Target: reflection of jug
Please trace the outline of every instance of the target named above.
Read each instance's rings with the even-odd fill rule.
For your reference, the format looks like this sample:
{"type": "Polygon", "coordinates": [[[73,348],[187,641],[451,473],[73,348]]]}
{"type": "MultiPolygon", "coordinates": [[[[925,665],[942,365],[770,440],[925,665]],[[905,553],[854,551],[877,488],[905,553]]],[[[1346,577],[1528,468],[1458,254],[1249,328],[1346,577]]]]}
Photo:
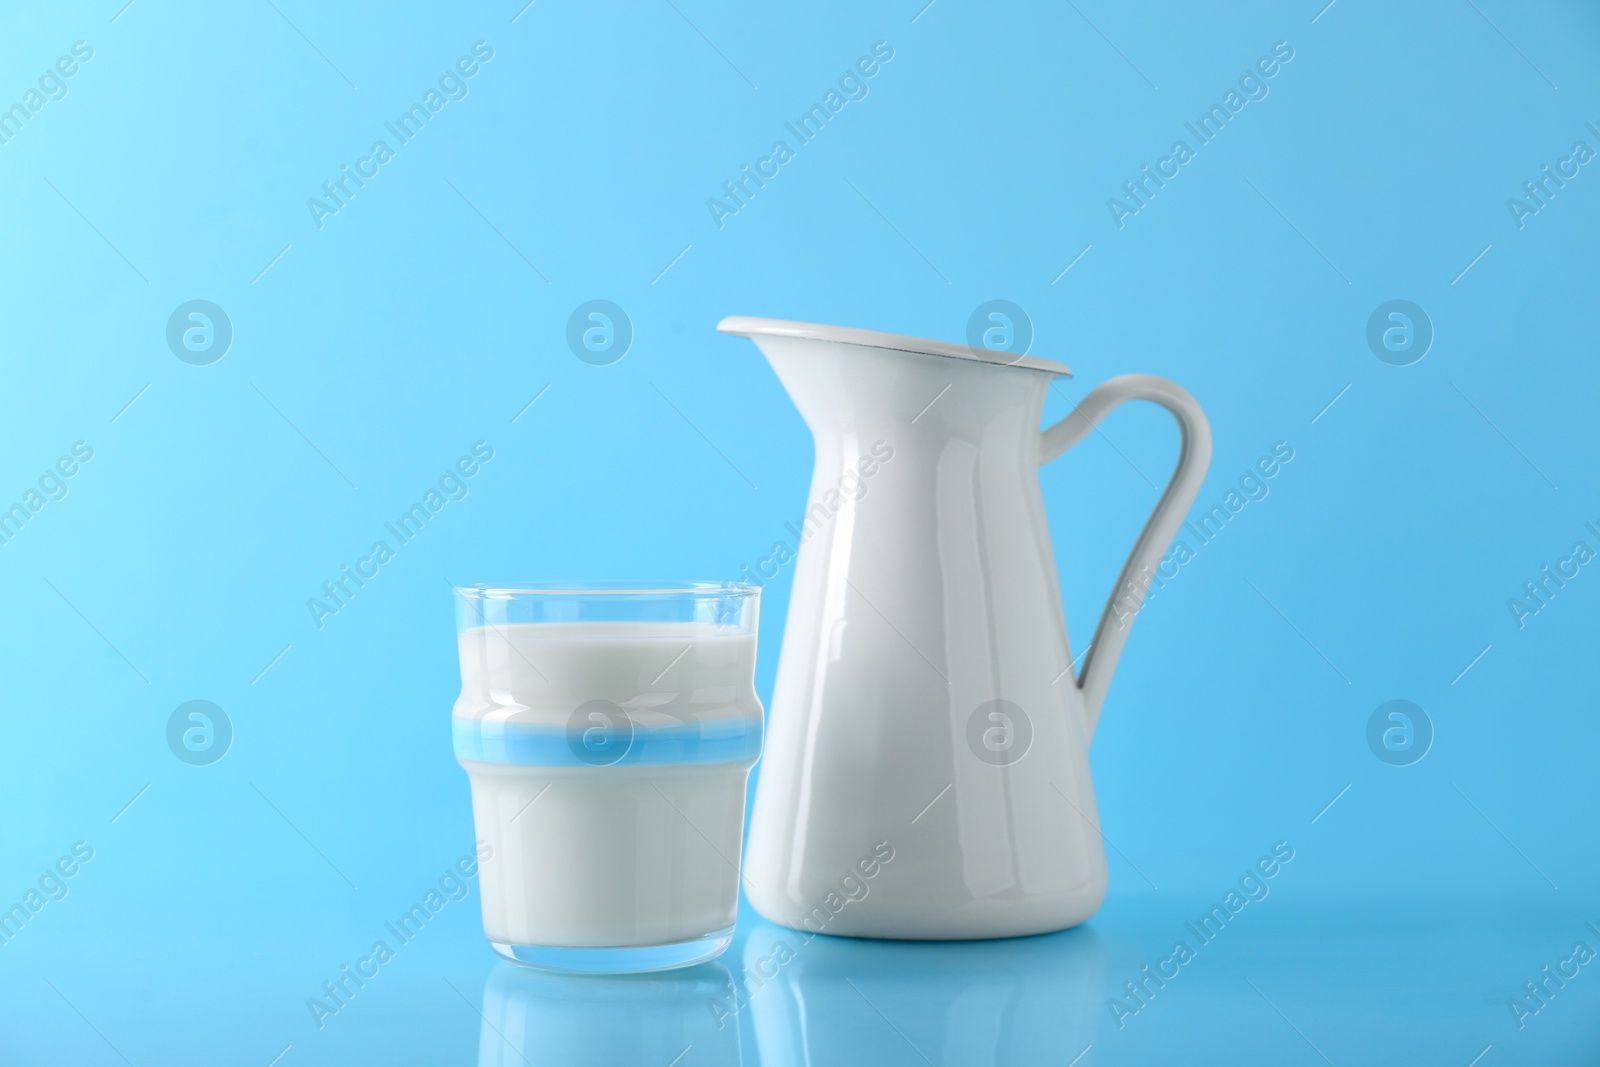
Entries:
{"type": "Polygon", "coordinates": [[[482,1067],[524,1067],[531,1062],[572,1067],[626,1064],[668,1064],[692,1045],[694,1064],[736,1067],[741,1061],[738,1027],[721,1025],[708,1007],[723,999],[732,980],[726,968],[714,963],[661,975],[605,977],[560,977],[503,962],[490,973],[484,989],[478,1064],[482,1067]]]}
{"type": "Polygon", "coordinates": [[[749,932],[743,955],[750,1013],[762,1067],[821,1067],[849,1063],[935,1063],[979,1067],[1074,1063],[1076,1067],[1092,1067],[1095,1055],[1085,1049],[1094,1042],[1104,1016],[1107,969],[1104,949],[1093,927],[1043,937],[970,944],[877,944],[811,936],[761,923],[749,932]]]}
{"type": "Polygon", "coordinates": [[[1144,590],[1204,477],[1211,450],[1209,427],[1194,399],[1172,382],[1139,374],[1117,378],[1092,391],[1071,414],[1041,433],[1038,427],[1048,384],[1068,369],[1046,360],[854,329],[730,317],[718,329],[751,338],[768,359],[814,434],[815,465],[744,867],[747,896],[760,914],[790,927],[867,937],[949,939],[1013,936],[1061,929],[1087,920],[1103,899],[1107,874],[1086,754],[1104,695],[1144,590]],[[1112,408],[1131,399],[1154,401],[1177,417],[1183,442],[1172,479],[1125,564],[1075,680],[1037,471],[1084,437],[1112,408]],[[870,862],[874,873],[859,902],[840,892],[841,878],[858,879],[870,862]]]}

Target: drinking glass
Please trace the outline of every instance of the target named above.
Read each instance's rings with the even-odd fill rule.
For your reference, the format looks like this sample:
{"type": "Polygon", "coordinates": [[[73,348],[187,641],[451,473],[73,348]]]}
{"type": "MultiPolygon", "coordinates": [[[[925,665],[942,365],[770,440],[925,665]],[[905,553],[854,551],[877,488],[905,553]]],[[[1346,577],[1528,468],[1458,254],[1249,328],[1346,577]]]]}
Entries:
{"type": "Polygon", "coordinates": [[[753,686],[760,588],[735,584],[588,583],[583,585],[477,586],[455,588],[462,689],[451,719],[455,754],[468,775],[481,859],[479,877],[485,935],[498,954],[525,964],[568,973],[618,973],[686,967],[721,954],[731,941],[736,912],[746,784],[762,745],[763,709],[753,686]]]}

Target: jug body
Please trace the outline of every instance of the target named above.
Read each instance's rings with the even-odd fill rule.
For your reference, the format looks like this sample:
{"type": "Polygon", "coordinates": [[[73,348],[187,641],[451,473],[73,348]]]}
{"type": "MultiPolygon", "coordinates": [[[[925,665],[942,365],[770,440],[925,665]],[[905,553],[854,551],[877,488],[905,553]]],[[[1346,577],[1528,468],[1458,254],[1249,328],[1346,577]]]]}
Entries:
{"type": "Polygon", "coordinates": [[[815,932],[886,938],[947,939],[1016,936],[1070,927],[1090,917],[1103,899],[1107,875],[1089,769],[1085,709],[1075,679],[1038,479],[1041,409],[1052,372],[1033,368],[777,337],[757,340],[814,432],[816,458],[744,868],[745,892],[759,913],[778,923],[815,932]]]}
{"type": "Polygon", "coordinates": [[[848,328],[735,316],[718,330],[751,338],[767,357],[813,433],[816,458],[743,871],[745,893],[761,915],[809,932],[897,939],[973,939],[1041,933],[1078,925],[1095,912],[1106,892],[1107,873],[1087,750],[1114,669],[1155,570],[1203,481],[1211,450],[1210,427],[1194,398],[1169,380],[1137,374],[1112,378],[1090,391],[1066,417],[1041,432],[1038,427],[1048,383],[1068,368],[1045,359],[848,328]],[[1124,565],[1078,669],[1067,637],[1037,468],[1084,439],[1109,412],[1130,399],[1155,403],[1176,418],[1181,443],[1173,474],[1124,565]]]}

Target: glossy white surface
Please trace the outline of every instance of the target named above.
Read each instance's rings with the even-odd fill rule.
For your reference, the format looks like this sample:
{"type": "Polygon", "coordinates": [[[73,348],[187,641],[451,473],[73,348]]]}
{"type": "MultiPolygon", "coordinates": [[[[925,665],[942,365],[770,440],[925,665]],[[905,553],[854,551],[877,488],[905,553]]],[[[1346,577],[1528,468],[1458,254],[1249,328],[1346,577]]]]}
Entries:
{"type": "Polygon", "coordinates": [[[1126,583],[1157,563],[1198,488],[1210,455],[1209,430],[1197,405],[1179,386],[1142,375],[1116,379],[1093,391],[1073,413],[1043,433],[1037,428],[1051,371],[953,357],[929,341],[929,355],[906,350],[907,337],[883,345],[843,343],[785,322],[757,329],[762,320],[733,319],[719,328],[753,337],[812,429],[816,451],[810,503],[814,508],[868,457],[893,451],[857,498],[816,511],[798,558],[744,868],[746,893],[756,910],[775,922],[802,929],[825,906],[828,934],[925,939],[1005,937],[1061,929],[1087,920],[1104,898],[1106,870],[1087,756],[1090,737],[1130,620],[1108,611],[1080,675],[1075,678],[1038,478],[1038,466],[1081,440],[1108,410],[1127,399],[1151,399],[1176,415],[1185,439],[1174,478],[1118,580],[1126,598],[1126,583]],[[895,856],[865,882],[857,865],[886,842],[895,856]],[[835,911],[831,903],[850,898],[858,882],[866,892],[835,911]]]}

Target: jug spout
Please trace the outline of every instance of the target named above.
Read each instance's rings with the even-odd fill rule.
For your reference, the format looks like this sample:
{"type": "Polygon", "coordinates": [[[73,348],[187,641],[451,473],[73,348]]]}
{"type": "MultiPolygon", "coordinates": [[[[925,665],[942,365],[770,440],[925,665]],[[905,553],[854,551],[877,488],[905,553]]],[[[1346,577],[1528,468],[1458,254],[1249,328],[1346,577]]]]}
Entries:
{"type": "Polygon", "coordinates": [[[885,351],[894,351],[959,359],[993,365],[1021,367],[1071,377],[1071,371],[1064,365],[1055,361],[955,343],[937,341],[862,329],[746,316],[728,316],[719,322],[717,330],[731,335],[748,337],[761,346],[764,338],[786,338],[885,351]]]}
{"type": "Polygon", "coordinates": [[[1067,366],[1048,360],[867,330],[737,316],[720,321],[718,331],[751,339],[773,367],[821,449],[837,436],[869,431],[903,437],[975,429],[1003,408],[1014,407],[1019,397],[1042,396],[1050,375],[1071,376],[1067,366]],[[958,392],[954,400],[944,394],[958,392]]]}

